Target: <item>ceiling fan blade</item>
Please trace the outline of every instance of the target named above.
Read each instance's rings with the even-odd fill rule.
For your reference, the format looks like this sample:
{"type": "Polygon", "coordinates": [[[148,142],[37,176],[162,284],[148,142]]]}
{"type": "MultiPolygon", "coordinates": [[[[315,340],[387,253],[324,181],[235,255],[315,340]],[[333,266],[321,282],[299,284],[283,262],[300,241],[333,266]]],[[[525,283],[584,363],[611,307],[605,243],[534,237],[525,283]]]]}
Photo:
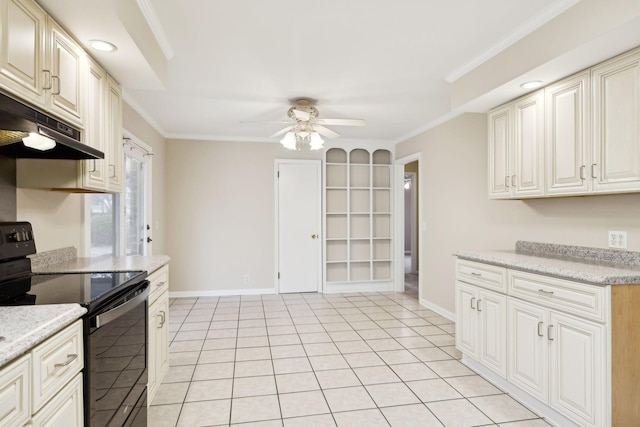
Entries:
{"type": "Polygon", "coordinates": [[[277,137],[284,134],[294,128],[293,124],[292,126],[285,127],[285,128],[281,130],[270,136],[271,137],[277,137]]]}
{"type": "Polygon", "coordinates": [[[366,122],[362,119],[319,119],[314,122],[325,125],[350,126],[365,126],[366,122]]]}
{"type": "Polygon", "coordinates": [[[250,124],[272,123],[277,124],[290,124],[293,122],[290,120],[278,120],[276,121],[242,121],[239,123],[245,124],[249,123],[250,124]]]}
{"type": "Polygon", "coordinates": [[[340,134],[332,130],[320,125],[315,125],[314,123],[313,128],[313,129],[323,136],[332,139],[336,138],[340,136],[340,134]]]}
{"type": "Polygon", "coordinates": [[[310,116],[309,112],[304,111],[293,108],[293,110],[292,110],[294,114],[297,119],[305,121],[309,121],[311,118],[311,114],[310,116]]]}

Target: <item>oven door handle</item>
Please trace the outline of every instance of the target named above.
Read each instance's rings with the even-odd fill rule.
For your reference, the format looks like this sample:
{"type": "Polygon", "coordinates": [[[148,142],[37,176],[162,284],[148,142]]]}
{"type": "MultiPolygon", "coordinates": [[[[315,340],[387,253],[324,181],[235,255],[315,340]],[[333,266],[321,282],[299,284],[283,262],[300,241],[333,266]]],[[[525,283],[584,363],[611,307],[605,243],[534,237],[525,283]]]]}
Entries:
{"type": "Polygon", "coordinates": [[[96,330],[130,311],[148,298],[149,292],[149,287],[147,286],[144,291],[139,294],[132,299],[123,304],[116,307],[106,312],[96,316],[96,330]]]}

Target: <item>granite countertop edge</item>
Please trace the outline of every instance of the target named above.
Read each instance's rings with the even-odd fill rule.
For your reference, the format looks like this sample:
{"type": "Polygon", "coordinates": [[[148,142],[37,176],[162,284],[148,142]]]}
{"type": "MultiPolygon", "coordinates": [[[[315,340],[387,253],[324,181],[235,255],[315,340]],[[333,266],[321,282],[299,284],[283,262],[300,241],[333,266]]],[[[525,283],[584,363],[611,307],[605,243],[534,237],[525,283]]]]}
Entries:
{"type": "Polygon", "coordinates": [[[162,267],[170,262],[170,257],[165,255],[153,255],[151,256],[132,256],[110,257],[80,257],[68,259],[56,263],[36,265],[32,265],[33,272],[39,274],[83,273],[117,272],[130,271],[146,271],[150,274],[162,267]]]}
{"type": "Polygon", "coordinates": [[[551,276],[558,278],[577,281],[599,286],[633,284],[640,284],[640,270],[639,266],[599,262],[588,259],[579,259],[574,257],[548,256],[526,253],[521,253],[511,250],[495,251],[458,251],[454,253],[456,257],[467,260],[481,262],[503,267],[551,276]]]}
{"type": "Polygon", "coordinates": [[[50,305],[18,306],[12,307],[0,307],[0,336],[5,338],[0,344],[0,368],[26,353],[33,348],[69,325],[84,315],[87,310],[78,304],[54,304],[50,305]]]}

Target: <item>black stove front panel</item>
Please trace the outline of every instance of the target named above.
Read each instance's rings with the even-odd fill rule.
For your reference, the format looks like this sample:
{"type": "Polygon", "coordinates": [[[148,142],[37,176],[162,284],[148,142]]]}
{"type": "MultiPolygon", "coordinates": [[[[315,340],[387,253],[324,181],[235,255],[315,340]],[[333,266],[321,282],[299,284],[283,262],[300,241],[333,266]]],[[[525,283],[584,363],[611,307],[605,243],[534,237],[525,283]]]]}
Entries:
{"type": "Polygon", "coordinates": [[[36,250],[32,227],[30,223],[26,222],[0,222],[0,262],[11,259],[23,258],[28,255],[35,254],[36,250]]]}

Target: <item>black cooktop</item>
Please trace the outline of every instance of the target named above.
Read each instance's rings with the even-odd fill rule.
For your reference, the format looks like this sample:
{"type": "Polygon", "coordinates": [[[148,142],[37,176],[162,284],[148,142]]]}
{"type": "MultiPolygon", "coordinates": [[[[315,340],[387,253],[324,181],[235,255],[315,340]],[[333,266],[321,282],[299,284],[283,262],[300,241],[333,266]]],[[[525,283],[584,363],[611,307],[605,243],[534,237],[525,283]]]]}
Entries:
{"type": "Polygon", "coordinates": [[[19,305],[34,305],[68,303],[77,303],[86,307],[91,311],[99,307],[101,303],[118,294],[126,292],[130,286],[134,286],[146,278],[147,273],[143,271],[134,271],[132,272],[75,273],[54,275],[48,274],[34,274],[28,277],[18,278],[10,282],[0,285],[0,306],[19,305]]]}

